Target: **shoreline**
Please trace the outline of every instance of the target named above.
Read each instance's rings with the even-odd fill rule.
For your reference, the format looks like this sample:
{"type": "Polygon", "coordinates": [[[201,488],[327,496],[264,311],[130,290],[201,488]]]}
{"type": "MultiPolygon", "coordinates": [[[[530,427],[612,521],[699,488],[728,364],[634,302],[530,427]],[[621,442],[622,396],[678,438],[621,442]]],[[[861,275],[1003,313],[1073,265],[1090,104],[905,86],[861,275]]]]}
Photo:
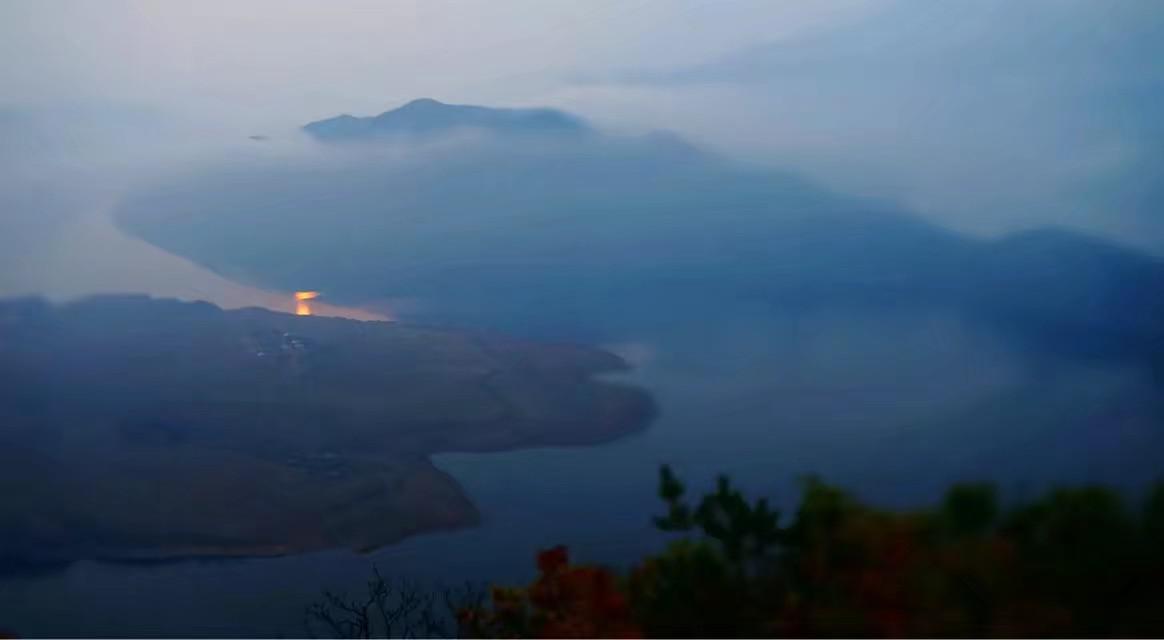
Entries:
{"type": "Polygon", "coordinates": [[[390,322],[293,315],[262,309],[224,310],[213,305],[126,295],[93,297],[62,305],[33,300],[0,300],[0,329],[15,338],[0,348],[0,376],[25,383],[9,391],[33,404],[9,411],[9,429],[0,429],[0,451],[28,451],[0,466],[0,488],[26,486],[21,498],[6,505],[0,536],[10,551],[0,565],[59,565],[70,560],[152,563],[197,558],[274,557],[343,548],[364,554],[418,535],[470,528],[483,518],[457,478],[433,465],[433,455],[462,452],[499,453],[551,446],[578,447],[609,443],[646,429],[658,413],[654,398],[643,389],[601,377],[630,367],[622,357],[590,346],[540,343],[390,322]]]}

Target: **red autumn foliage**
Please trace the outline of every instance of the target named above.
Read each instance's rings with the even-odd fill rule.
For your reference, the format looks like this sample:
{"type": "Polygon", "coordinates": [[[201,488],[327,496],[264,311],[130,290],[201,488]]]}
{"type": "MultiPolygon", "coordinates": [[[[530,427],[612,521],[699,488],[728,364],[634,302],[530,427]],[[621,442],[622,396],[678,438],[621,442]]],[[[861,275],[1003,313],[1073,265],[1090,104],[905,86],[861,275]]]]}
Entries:
{"type": "Polygon", "coordinates": [[[608,570],[600,567],[570,565],[567,550],[563,545],[539,552],[537,559],[540,576],[525,589],[495,588],[492,593],[492,609],[463,611],[459,619],[463,626],[479,637],[607,638],[637,638],[643,636],[632,620],[630,607],[618,584],[616,576],[608,570]]]}
{"type": "Polygon", "coordinates": [[[630,567],[625,580],[600,567],[571,565],[565,546],[544,550],[536,557],[540,575],[528,588],[495,590],[492,606],[468,613],[468,632],[485,637],[1040,637],[1052,636],[1123,637],[1159,636],[1164,624],[1160,607],[1164,568],[1164,484],[1152,490],[1140,510],[1130,510],[1117,492],[1095,487],[1054,490],[1039,499],[1003,510],[990,485],[955,485],[936,507],[895,512],[868,506],[841,490],[810,478],[799,506],[786,525],[764,500],[749,501],[725,477],[697,503],[687,502],[681,482],[664,466],[659,493],[669,509],[654,521],[658,529],[680,535],[667,549],[630,567]]]}

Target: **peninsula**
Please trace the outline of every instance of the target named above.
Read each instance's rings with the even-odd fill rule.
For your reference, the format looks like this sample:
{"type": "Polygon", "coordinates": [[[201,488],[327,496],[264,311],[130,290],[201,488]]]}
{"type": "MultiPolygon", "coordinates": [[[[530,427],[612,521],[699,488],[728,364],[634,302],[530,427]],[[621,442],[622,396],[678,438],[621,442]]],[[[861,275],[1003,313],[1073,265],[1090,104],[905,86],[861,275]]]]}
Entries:
{"type": "Polygon", "coordinates": [[[99,296],[57,306],[38,299],[0,300],[0,493],[0,562],[67,562],[80,559],[163,559],[179,557],[276,555],[338,547],[367,551],[417,533],[474,525],[479,515],[454,479],[431,465],[431,454],[455,451],[493,451],[549,445],[583,445],[604,442],[645,427],[654,411],[646,392],[594,376],[627,367],[618,356],[589,347],[538,343],[405,324],[286,314],[261,309],[223,310],[212,305],[134,296],[99,296]]]}

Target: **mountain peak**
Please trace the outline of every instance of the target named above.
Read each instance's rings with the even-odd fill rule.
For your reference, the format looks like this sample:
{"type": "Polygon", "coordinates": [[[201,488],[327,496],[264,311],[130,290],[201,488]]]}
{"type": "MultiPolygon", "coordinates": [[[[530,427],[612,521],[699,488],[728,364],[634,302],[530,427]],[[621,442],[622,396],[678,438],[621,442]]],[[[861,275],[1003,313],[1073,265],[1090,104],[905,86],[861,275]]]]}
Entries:
{"type": "Polygon", "coordinates": [[[373,117],[354,117],[347,114],[306,124],[303,129],[315,138],[328,141],[363,140],[397,136],[422,136],[467,129],[480,130],[506,135],[577,135],[591,132],[589,126],[579,118],[562,111],[546,108],[496,108],[471,105],[456,105],[444,103],[431,98],[419,98],[373,117]]]}
{"type": "Polygon", "coordinates": [[[421,98],[413,99],[398,109],[404,109],[426,107],[446,107],[450,105],[428,97],[423,97],[421,98]]]}

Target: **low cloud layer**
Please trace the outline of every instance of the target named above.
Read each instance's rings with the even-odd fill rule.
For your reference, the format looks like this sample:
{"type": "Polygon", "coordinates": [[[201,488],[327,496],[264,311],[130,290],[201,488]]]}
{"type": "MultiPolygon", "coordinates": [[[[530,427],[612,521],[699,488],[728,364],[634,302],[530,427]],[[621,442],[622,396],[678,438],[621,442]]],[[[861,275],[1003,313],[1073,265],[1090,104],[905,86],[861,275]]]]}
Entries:
{"type": "Polygon", "coordinates": [[[714,145],[800,170],[839,188],[896,198],[922,214],[965,230],[991,233],[1038,225],[1074,226],[1109,235],[1155,252],[1164,252],[1164,129],[1158,116],[1164,106],[1164,8],[1152,2],[986,2],[897,3],[863,19],[823,32],[737,51],[703,63],[664,71],[630,68],[588,81],[569,92],[572,100],[599,108],[610,102],[612,120],[620,110],[646,122],[657,109],[667,113],[673,125],[714,145]]]}
{"type": "MultiPolygon", "coordinates": [[[[157,3],[132,0],[64,0],[53,3],[12,1],[0,5],[0,81],[6,89],[0,108],[41,115],[39,122],[108,128],[109,113],[121,132],[155,119],[184,123],[184,141],[210,145],[255,134],[286,136],[304,122],[342,113],[375,114],[422,95],[459,103],[564,107],[612,131],[672,130],[733,156],[802,173],[834,189],[895,200],[928,218],[962,230],[987,234],[1047,225],[1085,229],[1164,255],[1164,124],[1164,7],[1152,1],[951,0],[947,2],[842,0],[808,3],[666,1],[563,3],[532,2],[330,2],[284,1],[157,3]]],[[[105,158],[127,151],[119,133],[103,137],[105,158]]],[[[0,150],[6,167],[22,160],[0,150]]],[[[149,134],[150,145],[172,139],[149,134]]]]}

